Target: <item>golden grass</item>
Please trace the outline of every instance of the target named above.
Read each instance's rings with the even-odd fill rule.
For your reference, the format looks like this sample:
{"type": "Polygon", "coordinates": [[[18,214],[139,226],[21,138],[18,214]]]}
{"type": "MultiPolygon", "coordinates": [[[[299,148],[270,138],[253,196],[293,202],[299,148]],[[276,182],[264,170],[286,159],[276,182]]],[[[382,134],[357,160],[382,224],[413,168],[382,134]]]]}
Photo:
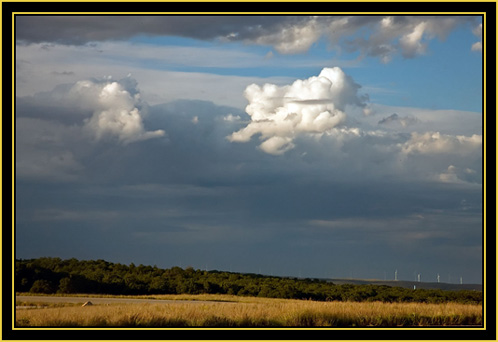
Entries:
{"type": "MultiPolygon", "coordinates": [[[[228,296],[186,296],[186,299],[208,300],[208,297],[219,301],[213,302],[158,304],[128,304],[96,305],[84,307],[53,307],[38,309],[16,310],[16,327],[23,327],[152,327],[309,327],[366,327],[370,326],[393,327],[422,326],[478,326],[482,325],[482,306],[451,303],[441,304],[392,303],[370,302],[366,303],[346,302],[323,302],[228,296]]],[[[161,299],[174,299],[169,296],[155,296],[161,299]]]]}

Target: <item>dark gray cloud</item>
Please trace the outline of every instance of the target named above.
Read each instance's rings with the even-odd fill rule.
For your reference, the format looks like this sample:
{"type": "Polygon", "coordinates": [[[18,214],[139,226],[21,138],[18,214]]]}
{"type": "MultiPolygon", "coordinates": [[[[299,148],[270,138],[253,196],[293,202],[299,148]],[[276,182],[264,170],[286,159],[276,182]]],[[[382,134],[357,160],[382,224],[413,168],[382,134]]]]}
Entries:
{"type": "Polygon", "coordinates": [[[52,91],[48,92],[37,93],[33,96],[17,97],[15,103],[16,113],[16,117],[33,118],[49,120],[69,125],[82,123],[84,119],[91,117],[92,111],[77,105],[68,98],[68,94],[73,84],[62,84],[55,87],[52,91]]]}
{"type": "Polygon", "coordinates": [[[399,118],[398,114],[394,113],[393,114],[385,118],[381,119],[378,123],[379,124],[384,124],[399,120],[399,118]]]}
{"type": "Polygon", "coordinates": [[[397,113],[393,113],[393,114],[380,120],[377,124],[382,125],[397,124],[403,127],[404,127],[415,124],[419,121],[416,118],[408,116],[404,117],[400,117],[397,113]]]}
{"type": "Polygon", "coordinates": [[[443,40],[456,28],[467,25],[472,30],[477,17],[461,16],[284,16],[240,16],[236,15],[214,16],[175,16],[171,15],[157,16],[37,16],[18,15],[16,19],[16,39],[18,43],[52,43],[80,45],[98,41],[127,39],[138,35],[155,36],[177,36],[205,40],[219,40],[225,42],[236,41],[273,46],[279,53],[300,53],[306,51],[321,38],[325,37],[334,49],[342,46],[349,51],[358,51],[364,56],[375,56],[388,63],[398,52],[405,58],[413,58],[426,52],[428,42],[435,38],[443,40]],[[364,27],[373,32],[367,36],[363,35],[364,27]]]}
{"type": "Polygon", "coordinates": [[[65,44],[83,44],[93,41],[124,39],[139,35],[173,35],[205,40],[226,37],[233,39],[251,39],[282,27],[308,21],[310,17],[260,16],[176,16],[170,15],[156,16],[32,16],[16,16],[16,40],[30,42],[55,42],[65,44]]]}
{"type": "MultiPolygon", "coordinates": [[[[276,157],[260,151],[258,135],[243,144],[231,143],[226,137],[245,126],[250,118],[241,110],[204,101],[177,101],[154,106],[140,103],[143,131],[164,130],[164,135],[127,144],[115,139],[95,140],[82,129],[96,111],[95,102],[80,103],[69,96],[78,82],[27,98],[18,98],[16,112],[16,256],[22,258],[45,256],[71,257],[151,264],[166,267],[175,265],[281,275],[320,277],[349,277],[382,278],[384,274],[398,268],[400,279],[409,279],[414,270],[423,274],[452,273],[454,281],[462,274],[467,281],[479,282],[481,275],[482,188],[478,180],[464,177],[479,174],[482,157],[472,152],[478,147],[478,138],[458,138],[448,135],[379,134],[362,129],[360,125],[333,131],[321,137],[303,135],[296,138],[296,148],[276,157]],[[454,150],[469,143],[474,146],[460,157],[454,150]],[[440,151],[430,154],[432,144],[440,144],[440,151]]],[[[123,80],[95,80],[85,84],[94,89],[117,82],[124,94],[140,95],[138,86],[131,77],[123,80]]]]}
{"type": "Polygon", "coordinates": [[[115,261],[154,264],[167,267],[180,264],[203,268],[207,262],[210,268],[283,275],[324,276],[343,277],[354,271],[356,277],[381,278],[384,271],[403,270],[403,279],[409,279],[407,273],[417,270],[423,274],[452,272],[455,280],[463,271],[466,281],[479,282],[481,265],[479,248],[481,244],[478,191],[447,191],[443,188],[417,187],[399,183],[385,184],[326,184],[322,186],[301,186],[287,180],[278,180],[266,185],[180,186],[170,190],[168,186],[150,185],[137,198],[136,191],[121,185],[93,186],[73,185],[60,189],[17,182],[18,196],[33,196],[38,199],[31,206],[25,201],[18,206],[20,219],[16,224],[17,256],[22,257],[45,255],[85,258],[104,258],[115,261]],[[458,213],[461,205],[461,197],[477,207],[467,214],[458,213]],[[454,202],[447,199],[454,195],[454,202]]]}

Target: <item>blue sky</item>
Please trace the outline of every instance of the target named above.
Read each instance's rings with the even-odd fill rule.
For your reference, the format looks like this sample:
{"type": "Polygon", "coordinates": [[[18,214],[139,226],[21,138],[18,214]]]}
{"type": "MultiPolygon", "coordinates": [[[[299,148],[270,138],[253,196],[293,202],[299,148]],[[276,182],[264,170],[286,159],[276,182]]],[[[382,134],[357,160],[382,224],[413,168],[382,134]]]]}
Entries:
{"type": "Polygon", "coordinates": [[[214,269],[282,275],[316,277],[393,278],[397,268],[398,278],[410,280],[421,272],[423,280],[434,281],[440,272],[442,281],[482,282],[482,21],[480,17],[341,16],[161,17],[93,17],[19,16],[16,25],[16,258],[48,256],[85,259],[104,259],[115,262],[214,269]]]}
{"type": "MultiPolygon", "coordinates": [[[[203,72],[225,75],[268,77],[281,76],[303,79],[311,75],[318,74],[325,65],[341,66],[361,84],[367,87],[372,101],[402,106],[412,106],[436,109],[455,109],[482,112],[482,102],[480,96],[482,85],[482,54],[471,51],[461,51],[464,45],[472,46],[476,41],[476,37],[468,27],[458,27],[443,40],[435,39],[428,41],[428,51],[425,55],[409,59],[399,56],[389,63],[380,63],[376,58],[362,58],[360,52],[339,51],[331,46],[326,37],[319,39],[304,53],[289,55],[274,53],[271,46],[251,45],[241,43],[225,44],[202,41],[193,39],[167,36],[155,37],[145,36],[133,37],[130,41],[140,44],[146,44],[168,46],[195,47],[253,54],[261,61],[266,59],[267,63],[261,62],[256,66],[232,65],[211,67],[173,63],[162,60],[151,67],[187,72],[203,72]]],[[[476,18],[476,24],[483,21],[476,18]]]]}

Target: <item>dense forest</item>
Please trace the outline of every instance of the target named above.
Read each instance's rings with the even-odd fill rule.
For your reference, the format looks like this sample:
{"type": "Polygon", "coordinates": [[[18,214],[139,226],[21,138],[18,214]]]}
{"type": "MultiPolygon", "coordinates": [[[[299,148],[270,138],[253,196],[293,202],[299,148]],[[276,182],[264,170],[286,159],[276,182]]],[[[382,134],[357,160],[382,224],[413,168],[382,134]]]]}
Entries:
{"type": "Polygon", "coordinates": [[[363,301],[440,303],[449,302],[472,303],[482,303],[483,297],[482,292],[465,290],[457,291],[430,290],[420,289],[415,290],[381,285],[336,285],[325,280],[267,276],[219,271],[208,271],[196,270],[191,267],[184,269],[177,267],[162,269],[152,266],[112,263],[101,260],[80,261],[76,259],[63,260],[59,258],[40,258],[25,260],[16,260],[15,269],[15,292],[24,292],[54,294],[84,293],[89,294],[149,295],[154,294],[231,294],[241,296],[253,296],[279,298],[306,299],[321,301],[363,301]]]}

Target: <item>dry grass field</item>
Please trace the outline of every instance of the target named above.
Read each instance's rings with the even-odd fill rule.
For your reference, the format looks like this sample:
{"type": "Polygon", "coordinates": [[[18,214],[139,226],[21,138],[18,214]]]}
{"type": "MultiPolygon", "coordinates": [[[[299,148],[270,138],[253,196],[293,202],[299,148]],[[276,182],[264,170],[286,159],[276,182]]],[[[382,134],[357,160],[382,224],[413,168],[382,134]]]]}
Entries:
{"type": "Polygon", "coordinates": [[[151,303],[139,304],[106,304],[81,307],[80,305],[53,305],[40,308],[16,310],[16,327],[180,327],[338,327],[398,327],[421,326],[479,326],[483,324],[481,305],[474,305],[450,303],[444,304],[386,303],[376,302],[323,302],[245,297],[208,295],[196,296],[156,296],[157,299],[211,300],[213,302],[158,304],[151,303]]]}

